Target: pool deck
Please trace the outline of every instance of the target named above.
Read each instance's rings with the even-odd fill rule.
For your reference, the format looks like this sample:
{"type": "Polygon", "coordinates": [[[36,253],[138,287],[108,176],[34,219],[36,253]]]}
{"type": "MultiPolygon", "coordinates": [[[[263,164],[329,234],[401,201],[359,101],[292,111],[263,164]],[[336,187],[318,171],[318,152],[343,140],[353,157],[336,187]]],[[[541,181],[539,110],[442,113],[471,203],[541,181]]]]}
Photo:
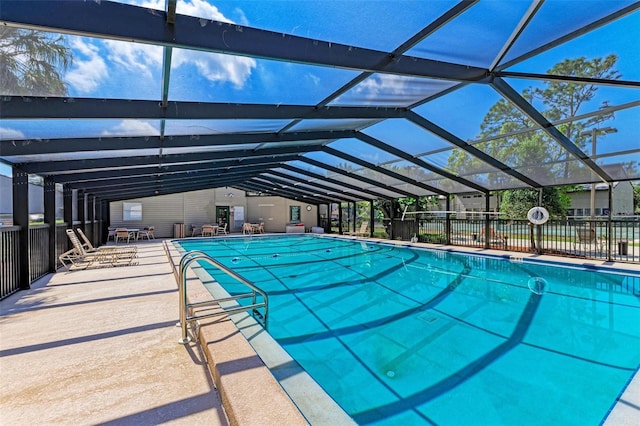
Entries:
{"type": "MultiPolygon", "coordinates": [[[[252,325],[238,328],[228,319],[203,320],[200,329],[201,344],[179,345],[180,329],[175,326],[178,315],[178,293],[176,283],[161,241],[138,242],[138,265],[132,266],[53,273],[35,283],[30,290],[21,291],[0,301],[0,425],[104,424],[265,425],[341,424],[340,417],[332,418],[322,404],[311,413],[317,399],[304,388],[294,404],[275,377],[306,383],[286,362],[267,367],[247,342],[246,338],[267,337],[252,325]],[[308,414],[303,418],[298,405],[308,414]]],[[[604,425],[635,425],[640,417],[640,374],[637,373],[615,407],[604,425]]],[[[585,265],[600,265],[637,271],[638,265],[519,254],[517,256],[585,265]]],[[[509,255],[499,251],[424,244],[414,245],[497,255],[509,255]]],[[[205,295],[194,285],[196,291],[188,290],[193,301],[205,295]]]]}

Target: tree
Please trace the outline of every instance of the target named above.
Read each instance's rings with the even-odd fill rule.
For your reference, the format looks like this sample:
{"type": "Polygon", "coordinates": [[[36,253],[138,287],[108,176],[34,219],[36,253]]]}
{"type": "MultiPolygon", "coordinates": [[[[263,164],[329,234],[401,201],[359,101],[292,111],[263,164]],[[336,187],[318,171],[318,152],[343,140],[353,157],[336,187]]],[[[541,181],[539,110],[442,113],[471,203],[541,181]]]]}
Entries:
{"type": "MultiPolygon", "coordinates": [[[[479,139],[488,138],[488,141],[474,145],[494,158],[536,181],[543,183],[550,182],[570,182],[573,176],[583,176],[585,166],[575,160],[571,154],[554,141],[544,132],[536,128],[528,117],[507,100],[501,99],[490,108],[481,125],[479,139]]],[[[582,84],[564,81],[549,81],[542,87],[525,89],[521,95],[532,105],[541,104],[538,108],[547,119],[552,122],[563,121],[556,127],[583,151],[590,137],[583,131],[613,118],[613,113],[601,113],[585,119],[573,120],[577,115],[582,113],[581,108],[595,97],[598,87],[592,84],[582,84]]],[[[618,79],[622,76],[614,68],[617,59],[616,55],[610,55],[605,58],[597,58],[589,60],[584,57],[564,60],[549,69],[547,74],[590,78],[618,79]]],[[[477,182],[493,188],[513,186],[520,183],[500,173],[488,173],[486,164],[462,150],[457,150],[448,158],[450,168],[465,174],[486,173],[486,182],[477,182]]],[[[561,196],[565,192],[561,190],[551,192],[560,199],[548,200],[554,208],[566,204],[561,196]]],[[[517,208],[507,205],[512,214],[527,212],[531,204],[517,208]]],[[[511,205],[517,200],[529,200],[520,193],[508,198],[506,192],[503,197],[510,199],[511,205]]],[[[608,103],[604,101],[600,108],[608,107],[608,103]]],[[[534,201],[537,205],[537,194],[534,201]]]]}
{"type": "MultiPolygon", "coordinates": [[[[524,218],[532,207],[539,205],[539,193],[538,189],[525,188],[506,191],[503,197],[501,208],[507,218],[524,218]]],[[[554,187],[547,187],[542,189],[542,203],[549,212],[552,217],[564,216],[565,213],[570,204],[570,197],[563,192],[560,188],[554,187]]]]}
{"type": "Polygon", "coordinates": [[[640,215],[640,183],[636,183],[633,187],[633,197],[634,203],[633,201],[634,209],[634,214],[639,215],[640,215]]]}
{"type": "Polygon", "coordinates": [[[14,95],[63,96],[67,94],[67,89],[62,78],[62,73],[72,64],[72,52],[66,45],[62,35],[54,35],[38,31],[18,29],[9,27],[0,27],[0,85],[4,94],[14,95]]]}

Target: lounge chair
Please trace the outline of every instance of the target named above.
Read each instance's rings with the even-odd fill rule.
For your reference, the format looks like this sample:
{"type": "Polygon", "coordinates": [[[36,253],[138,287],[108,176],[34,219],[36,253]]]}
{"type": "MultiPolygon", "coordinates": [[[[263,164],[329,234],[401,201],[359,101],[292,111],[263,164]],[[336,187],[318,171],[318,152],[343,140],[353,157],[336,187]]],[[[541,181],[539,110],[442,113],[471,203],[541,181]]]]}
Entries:
{"type": "Polygon", "coordinates": [[[137,253],[137,246],[132,246],[122,247],[102,246],[97,248],[93,246],[91,242],[81,229],[77,228],[76,230],[81,239],[84,241],[83,247],[87,253],[92,253],[103,250],[114,250],[119,251],[123,253],[137,253]]]}
{"type": "Polygon", "coordinates": [[[72,229],[67,229],[66,233],[73,245],[72,249],[60,255],[58,260],[68,269],[86,268],[96,265],[100,267],[126,265],[131,265],[137,254],[133,251],[114,248],[101,250],[100,249],[90,253],[86,251],[84,247],[72,229]]]}
{"type": "Polygon", "coordinates": [[[359,230],[360,231],[350,232],[346,232],[342,233],[345,235],[356,236],[363,236],[363,237],[368,235],[368,221],[363,221],[359,230]]]}

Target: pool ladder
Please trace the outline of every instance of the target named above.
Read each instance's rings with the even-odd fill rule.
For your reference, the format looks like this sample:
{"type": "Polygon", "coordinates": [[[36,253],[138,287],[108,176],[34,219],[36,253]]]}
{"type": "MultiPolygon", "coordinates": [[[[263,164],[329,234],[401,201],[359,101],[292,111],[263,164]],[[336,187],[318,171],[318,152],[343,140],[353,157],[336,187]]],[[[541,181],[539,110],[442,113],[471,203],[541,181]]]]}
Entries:
{"type": "Polygon", "coordinates": [[[197,320],[247,311],[250,311],[255,319],[266,329],[267,325],[268,311],[268,299],[267,294],[252,283],[235,272],[231,270],[202,251],[192,251],[187,253],[181,258],[178,276],[180,308],[180,317],[179,324],[182,330],[182,336],[178,343],[185,344],[190,343],[191,339],[187,332],[187,327],[188,323],[196,322],[196,328],[194,335],[197,341],[199,323],[198,325],[197,320]],[[234,278],[251,289],[250,292],[222,298],[193,303],[189,303],[187,299],[186,284],[187,286],[186,274],[187,268],[195,261],[202,261],[210,264],[234,278]],[[219,309],[213,312],[196,314],[189,315],[190,309],[207,306],[216,305],[219,309]],[[224,307],[220,303],[235,301],[251,298],[251,304],[245,306],[237,305],[229,307],[224,307]],[[257,298],[259,294],[262,298],[262,302],[258,303],[257,298]],[[260,313],[259,308],[264,308],[264,314],[260,313]]]}

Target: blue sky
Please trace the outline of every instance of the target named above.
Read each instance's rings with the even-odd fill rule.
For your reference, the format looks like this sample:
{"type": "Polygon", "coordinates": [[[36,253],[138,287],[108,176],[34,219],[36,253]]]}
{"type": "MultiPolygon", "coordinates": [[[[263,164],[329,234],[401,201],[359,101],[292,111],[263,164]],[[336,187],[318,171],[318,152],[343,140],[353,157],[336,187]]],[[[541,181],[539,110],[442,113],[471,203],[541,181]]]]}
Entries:
{"type": "MultiPolygon", "coordinates": [[[[374,49],[391,51],[457,2],[451,1],[330,1],[230,1],[178,0],[178,12],[211,20],[230,22],[307,37],[374,49]]],[[[224,102],[288,103],[315,104],[359,74],[355,71],[174,49],[169,100],[224,102]]],[[[67,40],[74,53],[74,63],[65,76],[71,97],[158,99],[160,94],[162,47],[68,36],[67,40]]],[[[478,66],[488,66],[496,52],[486,47],[506,38],[531,2],[484,0],[451,24],[444,27],[411,50],[407,54],[454,62],[465,59],[478,66]],[[460,27],[477,27],[477,37],[458,37],[460,27]],[[474,52],[473,57],[463,57],[470,50],[474,52]]],[[[614,53],[619,56],[617,67],[624,79],[640,81],[640,12],[602,28],[511,68],[515,71],[543,73],[560,60],[577,56],[596,57],[614,53]]],[[[500,98],[490,87],[470,87],[418,109],[420,113],[463,139],[472,139],[476,136],[485,113],[500,98]]],[[[75,136],[158,135],[158,122],[131,120],[32,123],[5,121],[0,126],[0,137],[13,139],[75,136]]],[[[514,51],[523,51],[533,42],[552,40],[565,30],[582,25],[596,7],[602,15],[632,2],[606,1],[548,1],[514,47],[514,51]],[[569,11],[573,15],[570,23],[563,19],[569,11]]],[[[347,105],[370,104],[379,98],[389,102],[407,102],[443,83],[436,80],[424,82],[387,75],[374,75],[334,103],[347,105]]],[[[637,142],[635,132],[640,120],[640,107],[618,114],[614,125],[621,131],[608,137],[608,150],[631,149],[637,142]]],[[[588,108],[596,109],[603,100],[610,100],[613,105],[640,99],[637,89],[601,88],[599,95],[588,108]]],[[[200,133],[220,123],[176,124],[169,128],[176,133],[200,133]]],[[[270,123],[236,122],[225,130],[247,131],[256,128],[269,128],[270,123]]],[[[165,0],[126,1],[154,9],[164,9],[165,0]]],[[[390,123],[369,129],[372,135],[391,134],[390,123]]],[[[538,85],[535,81],[509,80],[516,89],[538,85]]],[[[414,131],[416,139],[428,137],[421,130],[405,125],[410,136],[414,131]]]]}

